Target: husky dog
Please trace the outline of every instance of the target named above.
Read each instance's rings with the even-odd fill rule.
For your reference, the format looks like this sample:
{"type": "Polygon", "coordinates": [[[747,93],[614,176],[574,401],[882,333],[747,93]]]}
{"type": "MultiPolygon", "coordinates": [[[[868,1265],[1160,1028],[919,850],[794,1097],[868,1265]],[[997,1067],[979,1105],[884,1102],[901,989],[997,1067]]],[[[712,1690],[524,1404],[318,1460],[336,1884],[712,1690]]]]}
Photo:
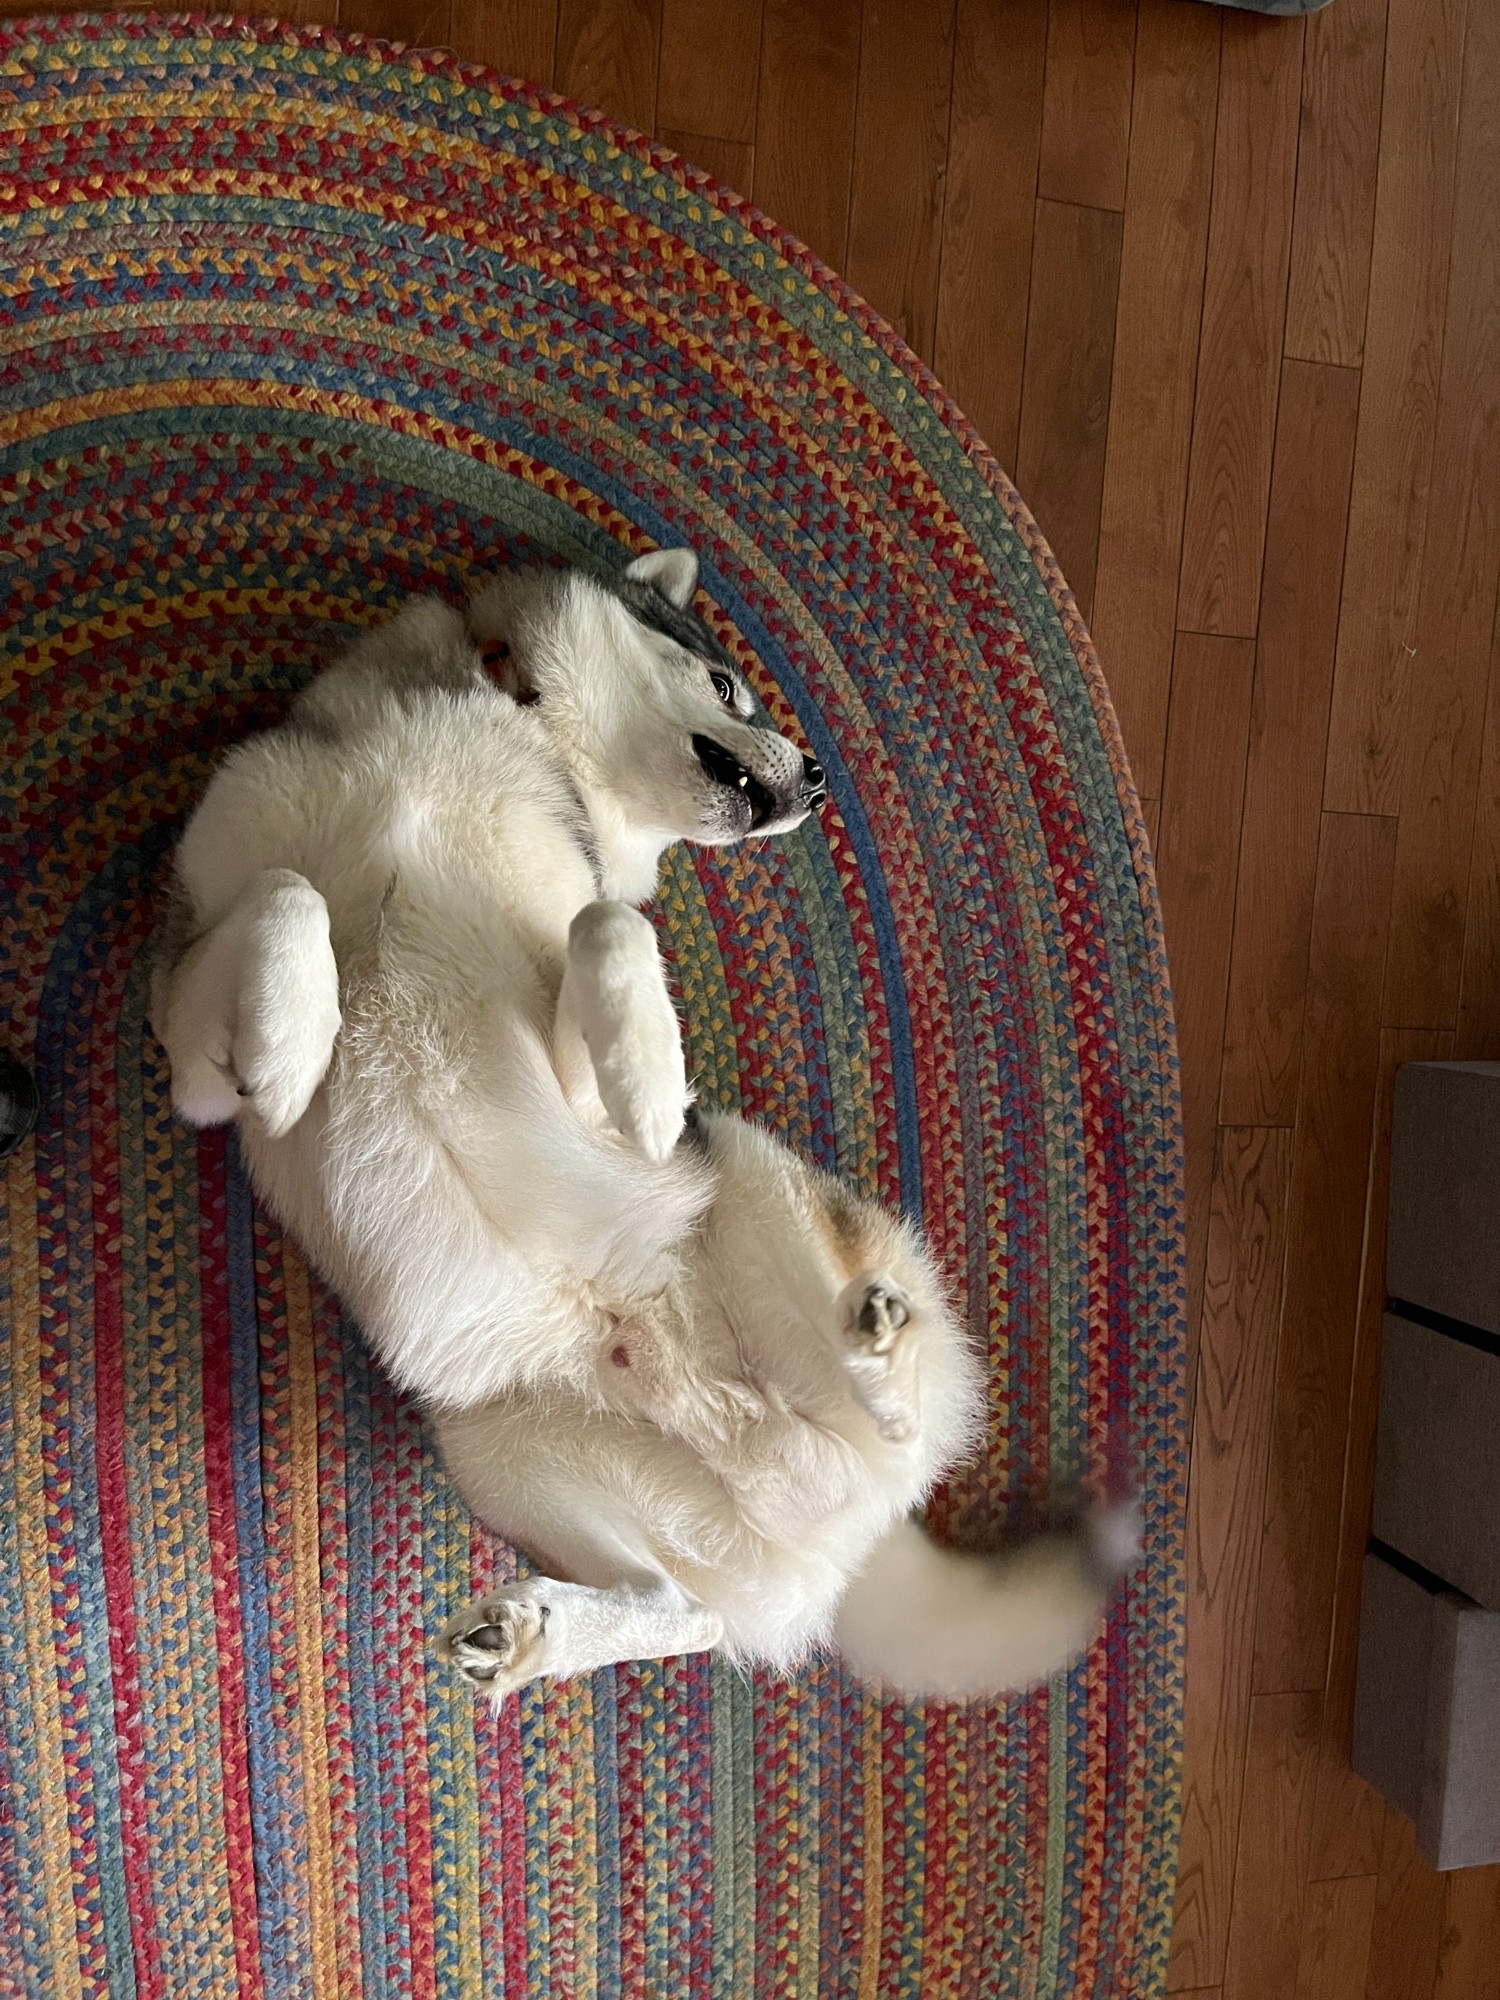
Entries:
{"type": "Polygon", "coordinates": [[[230,754],[183,835],[152,999],[179,1113],[198,1124],[236,1120],[255,1183],[338,1288],[394,1379],[418,1396],[475,1511],[559,1573],[510,1586],[451,1622],[443,1642],[455,1665],[499,1694],[532,1677],[706,1645],[787,1667],[831,1634],[859,1671],[897,1688],[962,1695],[1035,1679],[1085,1644],[1133,1544],[1129,1518],[1115,1510],[991,1564],[942,1552],[902,1518],[976,1434],[978,1372],[918,1237],[738,1120],[693,1117],[676,1017],[643,902],[671,841],[722,844],[795,826],[824,795],[822,769],[758,718],[748,686],[692,607],[697,558],[677,549],[640,558],[615,579],[541,569],[504,575],[461,613],[424,599],[364,638],[296,702],[287,723],[230,754]]]}

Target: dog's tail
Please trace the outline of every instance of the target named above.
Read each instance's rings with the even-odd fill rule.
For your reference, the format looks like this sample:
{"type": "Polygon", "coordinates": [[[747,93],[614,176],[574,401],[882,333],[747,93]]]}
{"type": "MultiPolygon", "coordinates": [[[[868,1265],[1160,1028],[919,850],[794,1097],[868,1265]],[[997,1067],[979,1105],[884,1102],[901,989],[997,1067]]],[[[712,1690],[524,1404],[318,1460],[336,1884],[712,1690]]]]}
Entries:
{"type": "Polygon", "coordinates": [[[858,1677],[873,1685],[912,1697],[964,1700],[1030,1686],[1065,1666],[1085,1648],[1099,1627],[1111,1590],[1136,1561],[1139,1544],[1139,1510],[1132,1504],[1097,1508],[1070,1529],[1049,1531],[998,1555],[974,1555],[939,1547],[914,1519],[901,1522],[881,1540],[868,1567],[854,1580],[839,1609],[834,1636],[836,1646],[858,1677]]]}

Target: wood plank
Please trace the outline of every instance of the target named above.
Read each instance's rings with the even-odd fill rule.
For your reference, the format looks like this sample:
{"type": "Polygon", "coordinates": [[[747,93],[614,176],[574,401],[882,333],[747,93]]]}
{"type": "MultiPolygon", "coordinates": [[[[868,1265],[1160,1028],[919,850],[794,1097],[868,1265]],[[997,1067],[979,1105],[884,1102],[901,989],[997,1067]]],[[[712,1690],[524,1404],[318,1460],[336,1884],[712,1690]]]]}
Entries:
{"type": "Polygon", "coordinates": [[[1412,1825],[1401,1813],[1387,1809],[1369,1969],[1365,1992],[1366,2000],[1425,2000],[1433,1993],[1440,1943],[1446,1914],[1444,1880],[1416,1854],[1412,1825]]]}
{"type": "Polygon", "coordinates": [[[1500,302],[1500,6],[1472,8],[1465,49],[1451,272],[1415,656],[1410,659],[1400,828],[1383,1019],[1405,1026],[1452,1026],[1457,1017],[1469,859],[1500,564],[1500,302]]]}
{"type": "Polygon", "coordinates": [[[659,128],[656,136],[694,165],[702,168],[728,189],[748,196],[753,186],[755,147],[688,132],[659,128]]]}
{"type": "MultiPolygon", "coordinates": [[[[297,24],[335,26],[338,22],[338,0],[246,0],[246,4],[236,6],[236,11],[252,18],[281,20],[297,24]]],[[[32,0],[0,0],[0,16],[46,16],[77,11],[67,6],[39,6],[32,0]]],[[[155,5],[130,0],[130,4],[110,9],[119,12],[160,11],[155,5]]]]}
{"type": "Polygon", "coordinates": [[[1008,470],[1016,466],[1026,337],[1047,25],[1047,0],[958,0],[935,352],[935,371],[1008,470]]]}
{"type": "Polygon", "coordinates": [[[1251,1704],[1242,1824],[1236,1864],[1233,1910],[1223,1990],[1224,2000],[1263,2000],[1293,1992],[1298,1970],[1310,1811],[1309,1778],[1321,1697],[1308,1693],[1257,1696],[1251,1704]]]}
{"type": "Polygon", "coordinates": [[[848,279],[925,361],[933,358],[936,321],[956,11],[955,0],[864,0],[848,253],[848,279]]]}
{"type": "Polygon", "coordinates": [[[450,45],[450,0],[339,0],[339,26],[402,44],[427,47],[441,47],[450,45]]]}
{"type": "Polygon", "coordinates": [[[660,0],[560,0],[555,68],[557,89],[646,134],[655,129],[660,0]]]}
{"type": "Polygon", "coordinates": [[[1186,1171],[1188,1326],[1195,1330],[1206,1253],[1216,1130],[1225,989],[1227,981],[1254,654],[1251,643],[1182,634],[1177,647],[1157,853],[1158,882],[1175,997],[1186,1171]]]}
{"type": "Polygon", "coordinates": [[[488,64],[501,72],[550,88],[553,82],[557,34],[558,0],[451,0],[450,36],[453,50],[466,60],[488,64]]]}
{"type": "Polygon", "coordinates": [[[1016,475],[1019,486],[1054,551],[1086,619],[1091,614],[1102,501],[1121,245],[1121,217],[1108,211],[1046,201],[1037,202],[1016,475]]]}
{"type": "Polygon", "coordinates": [[[1485,728],[1470,859],[1463,960],[1455,1054],[1461,1061],[1500,1058],[1500,613],[1497,609],[1497,625],[1492,640],[1485,728]]]}
{"type": "Polygon", "coordinates": [[[1409,651],[1414,645],[1445,321],[1465,12],[1463,0],[1389,0],[1380,156],[1360,411],[1324,802],[1330,810],[1393,813],[1400,807],[1400,755],[1409,651]]]}
{"type": "Polygon", "coordinates": [[[1214,8],[1183,7],[1178,0],[1140,0],[1135,66],[1135,107],[1123,228],[1113,371],[1092,627],[1138,785],[1152,793],[1159,788],[1165,745],[1208,227],[1218,83],[1221,16],[1214,8]]]}
{"type": "Polygon", "coordinates": [[[1388,0],[1339,0],[1337,7],[1325,8],[1307,22],[1285,348],[1288,356],[1358,367],[1362,358],[1374,221],[1388,0]]]}
{"type": "Polygon", "coordinates": [[[1324,761],[1359,388],[1356,371],[1290,360],[1283,365],[1262,590],[1219,1116],[1224,1123],[1291,1124],[1295,1115],[1324,761]]]}
{"type": "Polygon", "coordinates": [[[1291,1133],[1281,1130],[1221,1129],[1213,1187],[1197,1367],[1188,1514],[1188,1585],[1183,1814],[1170,1983],[1213,1983],[1223,1978],[1229,1931],[1248,1724],[1260,1529],[1284,1260],[1286,1207],[1291,1167],[1291,1133]]]}
{"type": "Polygon", "coordinates": [[[757,204],[841,274],[846,270],[850,195],[853,163],[861,17],[861,0],[828,0],[810,7],[805,0],[765,0],[755,140],[756,160],[754,196],[757,204]]]}
{"type": "Polygon", "coordinates": [[[662,0],[657,115],[662,126],[746,145],[754,141],[763,0],[662,0]]]}
{"type": "Polygon", "coordinates": [[[1377,1017],[1395,845],[1395,823],[1372,817],[1324,815],[1319,842],[1288,1251],[1288,1273],[1277,1376],[1257,1624],[1255,1687],[1262,1692],[1325,1687],[1336,1571],[1345,1443],[1358,1306],[1370,1141],[1379,1056],[1377,1017]]]}
{"type": "Polygon", "coordinates": [[[1303,23],[1232,13],[1223,19],[1218,115],[1199,365],[1194,415],[1178,616],[1181,629],[1252,636],[1255,626],[1283,337],[1294,184],[1303,23]]]}
{"type": "Polygon", "coordinates": [[[1047,199],[1119,210],[1124,207],[1130,139],[1133,61],[1136,32],[1136,0],[1051,0],[1047,37],[1045,99],[1037,193],[1047,199]]]}
{"type": "Polygon", "coordinates": [[[1386,1297],[1385,1273],[1388,1211],[1391,1116],[1395,1074],[1404,1062],[1451,1058],[1452,1036],[1421,1031],[1386,1030],[1380,1034],[1377,1082],[1368,1174],[1358,1316],[1344,1461],[1332,1632],[1319,1753],[1318,1801],[1311,1872],[1316,1880],[1378,1871],[1385,1809],[1381,1799],[1350,1769],[1363,1558],[1368,1540],[1373,1497],[1381,1326],[1386,1297]]]}
{"type": "Polygon", "coordinates": [[[1445,1921],[1432,2000],[1500,2000],[1500,1866],[1453,1871],[1445,1876],[1445,1921]]]}
{"type": "Polygon", "coordinates": [[[1297,1974],[1296,2000],[1364,2000],[1378,1881],[1374,1873],[1335,1881],[1313,1883],[1308,1888],[1297,1974]]]}

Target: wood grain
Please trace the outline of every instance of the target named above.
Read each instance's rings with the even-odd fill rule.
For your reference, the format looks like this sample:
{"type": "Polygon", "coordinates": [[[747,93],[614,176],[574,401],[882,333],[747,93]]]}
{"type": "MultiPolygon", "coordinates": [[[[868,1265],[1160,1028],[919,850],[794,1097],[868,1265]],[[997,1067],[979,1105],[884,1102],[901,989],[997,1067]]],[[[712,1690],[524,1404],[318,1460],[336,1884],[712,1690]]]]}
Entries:
{"type": "Polygon", "coordinates": [[[1150,792],[1159,788],[1164,756],[1208,226],[1219,68],[1220,16],[1213,8],[1184,7],[1175,0],[1141,0],[1135,60],[1135,108],[1123,229],[1109,422],[1092,623],[1137,783],[1150,792]]]}
{"type": "Polygon", "coordinates": [[[1497,610],[1497,628],[1492,640],[1486,715],[1470,861],[1463,961],[1455,1052],[1459,1060],[1495,1059],[1500,1056],[1500,614],[1497,610]]]}
{"type": "Polygon", "coordinates": [[[1324,800],[1331,810],[1392,813],[1400,806],[1400,755],[1409,650],[1414,645],[1444,334],[1465,17],[1464,0],[1390,0],[1380,154],[1360,412],[1324,800]]]}
{"type": "Polygon", "coordinates": [[[1412,1824],[1399,1812],[1387,1809],[1365,2000],[1405,2000],[1435,1992],[1437,1963],[1446,1914],[1444,1880],[1416,1854],[1412,1824]]]}
{"type": "Polygon", "coordinates": [[[1364,2000],[1378,1882],[1374,1873],[1334,1881],[1313,1883],[1308,1889],[1297,1973],[1296,2000],[1364,2000]]]}
{"type": "Polygon", "coordinates": [[[1434,2000],[1500,2000],[1500,1866],[1453,1871],[1445,1877],[1444,1924],[1433,1991],[1434,2000]]]}
{"type": "Polygon", "coordinates": [[[1337,629],[1337,611],[1360,385],[1355,371],[1292,360],[1283,365],[1260,612],[1231,971],[1226,1014],[1220,1117],[1227,1123],[1291,1124],[1295,1116],[1325,746],[1337,629]]]}
{"type": "MultiPolygon", "coordinates": [[[[247,0],[247,4],[236,7],[235,11],[251,17],[309,24],[337,25],[337,0],[331,0],[331,4],[320,4],[320,0],[247,0]]],[[[34,0],[0,0],[0,16],[44,14],[52,10],[37,6],[34,0]]],[[[154,6],[127,4],[116,11],[160,11],[154,6]]]]}
{"type": "Polygon", "coordinates": [[[1260,1544],[1259,1503],[1264,1487],[1285,1246],[1285,1215],[1291,1168],[1291,1135],[1283,1130],[1225,1129],[1220,1132],[1209,1226],[1196,1380],[1188,1517],[1188,1621],[1183,1814],[1170,1983],[1214,1983],[1222,1979],[1228,1940],[1251,1690],[1250,1676],[1260,1544]]]}
{"type": "Polygon", "coordinates": [[[1380,1034],[1375,1107],[1366,1199],[1359,1302],[1348,1417],[1331,1642],[1318,1763],[1318,1799],[1311,1867],[1314,1879],[1374,1873],[1379,1867],[1385,1808],[1372,1789],[1350,1769],[1362,1575],[1373,1501],[1381,1328],[1386,1296],[1385,1275],[1392,1101],[1396,1071],[1406,1062],[1450,1059],[1452,1036],[1418,1031],[1385,1030],[1380,1034]]]}
{"type": "Polygon", "coordinates": [[[1324,1688],[1328,1660],[1373,1111],[1378,1067],[1378,1009],[1396,829],[1388,819],[1325,814],[1319,843],[1289,1240],[1289,1260],[1266,1498],[1254,1680],[1258,1692],[1324,1688]]]}
{"type": "Polygon", "coordinates": [[[1299,101],[1302,24],[1227,12],[1223,24],[1214,174],[1178,614],[1180,628],[1214,633],[1254,635],[1285,315],[1299,101]]]}
{"type": "Polygon", "coordinates": [[[555,77],[557,89],[646,133],[654,129],[659,49],[660,0],[559,0],[555,77]]]}
{"type": "Polygon", "coordinates": [[[450,44],[451,20],[449,0],[340,0],[339,25],[371,36],[416,46],[446,46],[450,44]]]}
{"type": "Polygon", "coordinates": [[[756,156],[754,200],[835,269],[845,270],[854,146],[861,17],[860,0],[827,0],[812,8],[804,0],[765,0],[755,140],[756,156]]]}
{"type": "Polygon", "coordinates": [[[656,111],[662,126],[745,145],[754,142],[763,0],[661,0],[660,54],[656,111]]]}
{"type": "Polygon", "coordinates": [[[1131,129],[1132,72],[1136,27],[1136,0],[1052,0],[1046,54],[1046,82],[1038,192],[1045,199],[1115,209],[1124,208],[1131,129]]]}
{"type": "Polygon", "coordinates": [[[656,136],[694,165],[702,168],[725,186],[748,197],[753,187],[754,163],[754,147],[692,133],[659,127],[656,136]]]}
{"type": "Polygon", "coordinates": [[[1205,1261],[1218,1103],[1224,998],[1228,974],[1254,650],[1249,642],[1182,634],[1176,651],[1172,710],[1165,764],[1157,870],[1169,960],[1174,968],[1187,1194],[1188,1324],[1195,1329],[1205,1261]]]}
{"type": "Polygon", "coordinates": [[[1472,8],[1465,50],[1451,269],[1425,552],[1405,725],[1401,812],[1384,1019],[1406,1026],[1452,1026],[1457,1016],[1470,848],[1500,564],[1500,135],[1500,6],[1472,8]]]}
{"type": "Polygon", "coordinates": [[[558,0],[450,0],[450,33],[453,49],[467,60],[483,63],[505,73],[548,87],[553,83],[557,33],[558,0]]]}
{"type": "Polygon", "coordinates": [[[1236,1864],[1233,1908],[1223,1990],[1224,2000],[1267,2000],[1294,1992],[1299,1963],[1310,1812],[1310,1779],[1321,1697],[1304,1693],[1255,1697],[1251,1705],[1242,1823],[1236,1864]]]}
{"type": "Polygon", "coordinates": [[[860,51],[856,133],[847,265],[849,279],[925,360],[933,359],[954,49],[955,0],[865,0],[860,51]]]}
{"type": "Polygon", "coordinates": [[[935,350],[936,372],[1008,470],[1014,470],[1018,448],[1047,27],[1047,0],[958,0],[935,350]]]}
{"type": "Polygon", "coordinates": [[[1056,553],[1085,617],[1090,615],[1099,536],[1121,246],[1120,216],[1101,210],[1039,200],[1036,211],[1016,477],[1043,532],[1056,553]]]}
{"type": "Polygon", "coordinates": [[[1361,363],[1374,220],[1388,0],[1339,0],[1338,6],[1325,8],[1307,22],[1285,348],[1289,356],[1356,367],[1361,363]]]}

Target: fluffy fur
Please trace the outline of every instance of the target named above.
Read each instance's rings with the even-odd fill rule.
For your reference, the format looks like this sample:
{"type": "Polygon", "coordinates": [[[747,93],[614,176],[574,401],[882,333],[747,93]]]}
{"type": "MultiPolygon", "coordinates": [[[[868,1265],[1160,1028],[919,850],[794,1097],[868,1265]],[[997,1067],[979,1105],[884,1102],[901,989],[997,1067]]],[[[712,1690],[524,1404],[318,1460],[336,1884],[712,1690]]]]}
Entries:
{"type": "Polygon", "coordinates": [[[299,699],[287,724],[230,755],[184,835],[153,1005],[181,1114],[201,1124],[234,1117],[257,1185],[338,1287],[390,1372],[426,1407],[454,1475],[474,1508],[547,1568],[453,1619],[442,1640],[455,1665],[494,1692],[616,1660],[710,1646],[786,1668],[831,1638],[867,1676],[916,1693],[974,1694],[1048,1673],[1086,1642],[1131,1542],[1118,1514],[991,1562],[942,1553],[902,1519],[976,1435],[978,1371],[918,1236],[738,1120],[684,1117],[688,1095],[676,1022],[650,927],[637,910],[672,839],[726,842],[795,825],[822,793],[819,768],[757,720],[747,687],[691,608],[696,560],[673,550],[639,560],[612,582],[571,571],[503,577],[462,615],[425,601],[367,637],[299,699]],[[485,675],[480,645],[503,648],[501,687],[485,675]]]}

